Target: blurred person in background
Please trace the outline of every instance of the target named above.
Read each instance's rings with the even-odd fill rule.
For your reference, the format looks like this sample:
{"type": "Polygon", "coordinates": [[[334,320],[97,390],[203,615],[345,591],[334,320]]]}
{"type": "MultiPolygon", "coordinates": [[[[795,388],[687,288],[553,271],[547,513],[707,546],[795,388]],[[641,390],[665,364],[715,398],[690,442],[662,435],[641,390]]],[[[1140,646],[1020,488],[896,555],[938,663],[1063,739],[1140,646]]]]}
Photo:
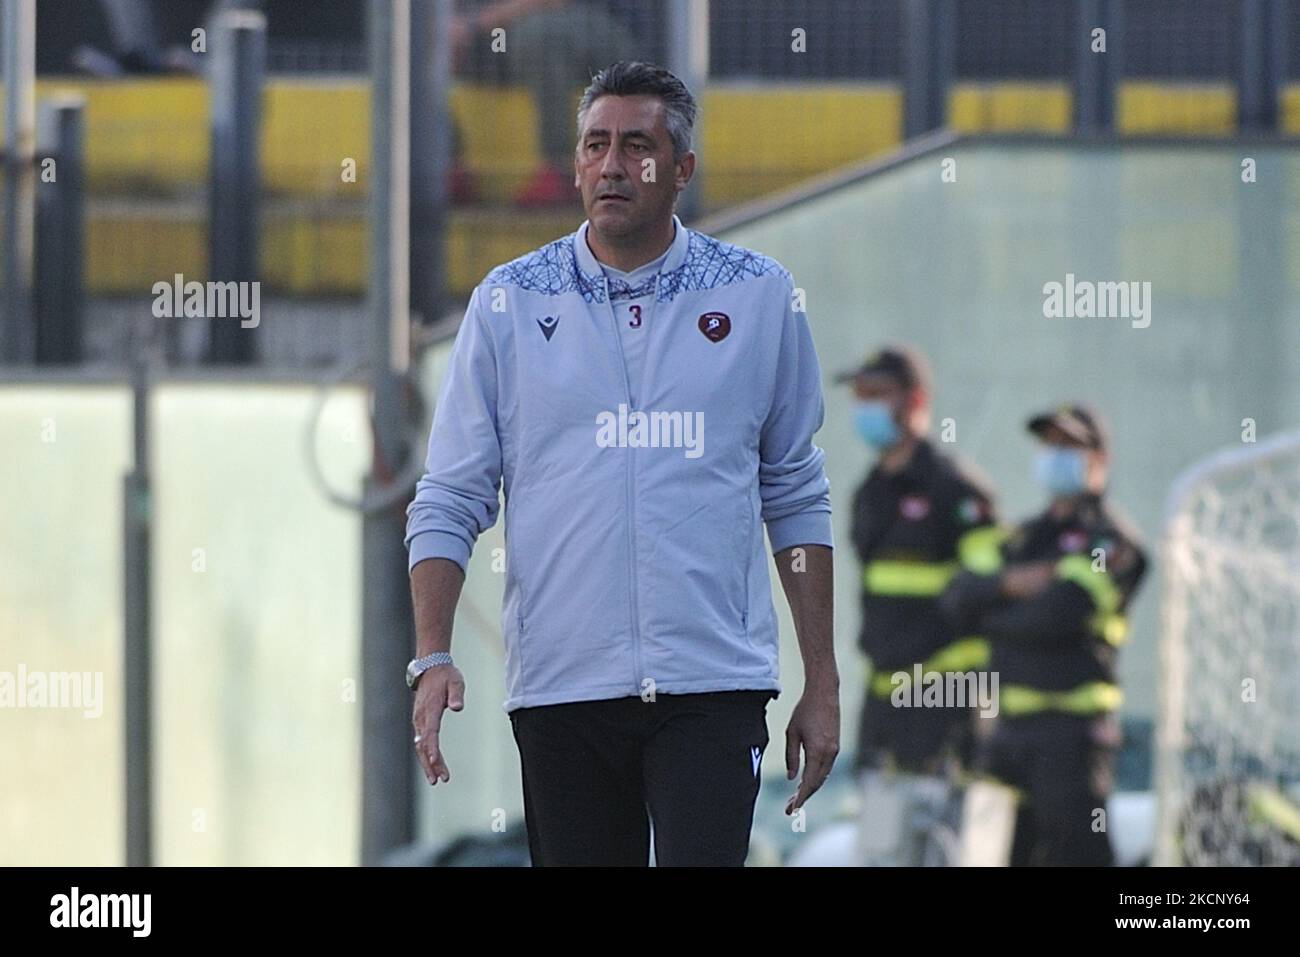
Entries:
{"type": "Polygon", "coordinates": [[[998,533],[993,495],[986,480],[968,464],[938,451],[927,437],[930,420],[931,376],[927,359],[914,349],[895,344],[872,354],[858,367],[840,374],[836,381],[851,384],[855,395],[854,424],[859,437],[879,455],[874,466],[852,497],[852,539],[862,570],[860,647],[871,665],[860,720],[854,769],[861,777],[863,803],[857,855],[866,865],[916,865],[924,863],[927,837],[916,802],[940,809],[952,803],[952,788],[971,749],[974,709],[945,702],[943,707],[896,707],[892,700],[899,673],[911,682],[916,664],[925,672],[974,672],[986,664],[989,650],[983,639],[952,630],[936,601],[958,567],[996,568],[998,533]]]}
{"type": "Polygon", "coordinates": [[[1000,675],[998,722],[977,763],[984,777],[1001,785],[1015,812],[1009,860],[1012,865],[1108,865],[1114,862],[1104,814],[1113,783],[1115,755],[1121,742],[1117,711],[1122,699],[1116,673],[1118,650],[1127,633],[1127,609],[1145,573],[1147,559],[1130,524],[1105,499],[1109,465],[1108,430],[1096,409],[1073,403],[1030,418],[1026,427],[1042,442],[1033,467],[1036,481],[1050,497],[1045,511],[1016,528],[1001,549],[1002,568],[987,573],[963,572],[954,579],[941,600],[946,613],[958,628],[981,631],[991,642],[990,670],[1000,675]]]}
{"type": "MultiPolygon", "coordinates": [[[[654,5],[626,0],[467,0],[451,24],[452,42],[457,74],[476,81],[498,84],[522,83],[533,95],[537,119],[536,133],[543,162],[514,196],[516,204],[524,208],[573,205],[581,200],[571,184],[570,171],[575,130],[572,124],[574,90],[589,82],[596,65],[643,55],[636,25],[654,5]],[[493,30],[504,29],[505,52],[493,52],[493,30]]],[[[462,162],[453,171],[452,191],[455,202],[469,202],[475,189],[472,177],[462,162]]]]}
{"type": "MultiPolygon", "coordinates": [[[[71,55],[71,65],[79,71],[101,77],[119,77],[127,74],[200,73],[203,67],[202,57],[192,51],[189,46],[163,45],[153,4],[157,0],[98,0],[108,28],[107,49],[89,44],[80,44],[71,55]]],[[[208,7],[208,15],[221,9],[237,7],[260,9],[262,0],[214,0],[208,7]]]]}
{"type": "Polygon", "coordinates": [[[680,78],[652,64],[619,61],[597,74],[582,98],[573,171],[588,217],[578,230],[491,271],[475,290],[453,346],[430,434],[425,474],[408,509],[407,541],[419,655],[408,667],[417,753],[430,784],[451,779],[439,740],[443,712],[464,709],[464,678],[450,660],[453,616],[474,542],[496,519],[504,490],[507,552],[502,622],[509,715],[520,756],[526,829],[534,865],[648,865],[651,823],[658,865],[742,865],[746,859],[767,734],[765,707],[780,692],[778,624],[772,602],[764,527],[791,607],[804,668],[804,688],[785,733],[787,778],[804,774],[785,811],[795,813],[826,780],[839,749],[838,675],[834,658],[831,511],[823,451],[812,442],[824,418],[820,370],[807,318],[795,305],[792,275],[768,256],[687,229],[673,211],[697,166],[690,139],[697,105],[680,78]]]}

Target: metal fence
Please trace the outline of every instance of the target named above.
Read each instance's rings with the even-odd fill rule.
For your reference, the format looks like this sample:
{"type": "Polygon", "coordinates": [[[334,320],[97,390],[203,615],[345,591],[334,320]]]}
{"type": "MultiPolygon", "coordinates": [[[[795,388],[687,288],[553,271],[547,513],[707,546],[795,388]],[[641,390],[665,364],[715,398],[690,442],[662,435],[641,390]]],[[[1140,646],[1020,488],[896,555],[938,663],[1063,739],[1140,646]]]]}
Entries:
{"type": "MultiPolygon", "coordinates": [[[[711,0],[707,4],[707,72],[692,79],[703,109],[696,142],[702,161],[683,211],[701,215],[752,201],[825,172],[888,152],[912,135],[944,122],[962,131],[1070,131],[1079,128],[1080,91],[1097,99],[1096,123],[1123,133],[1232,133],[1241,121],[1245,11],[1274,9],[1268,0],[1093,0],[1092,7],[1109,10],[1115,73],[1080,82],[1081,54],[1084,0],[711,0]],[[917,43],[917,27],[935,30],[934,42],[917,43]]],[[[37,22],[38,96],[71,90],[85,97],[85,360],[121,364],[127,353],[122,317],[149,305],[152,285],[178,274],[203,280],[210,266],[214,177],[212,46],[200,56],[189,49],[196,24],[210,29],[216,2],[119,0],[125,7],[151,11],[149,29],[115,29],[105,0],[68,0],[40,6],[37,22]],[[90,76],[85,46],[117,60],[120,75],[90,76]],[[154,72],[189,63],[188,72],[154,72]]],[[[577,96],[594,71],[617,57],[637,57],[681,68],[689,0],[575,0],[497,25],[482,19],[489,0],[445,0],[461,24],[447,96],[447,209],[438,226],[440,305],[420,310],[425,321],[456,308],[490,267],[576,227],[584,216],[571,182],[577,96]]],[[[255,335],[259,363],[309,368],[351,356],[364,333],[361,313],[367,291],[371,75],[364,0],[324,0],[311,4],[261,2],[267,18],[259,135],[259,267],[266,326],[255,335]]],[[[195,361],[205,336],[172,328],[170,361],[195,361]]],[[[1300,36],[1300,0],[1278,8],[1282,36],[1300,36]]],[[[1300,74],[1300,43],[1283,46],[1284,74],[1300,74]]],[[[428,167],[413,167],[417,186],[428,181],[428,167]]]]}

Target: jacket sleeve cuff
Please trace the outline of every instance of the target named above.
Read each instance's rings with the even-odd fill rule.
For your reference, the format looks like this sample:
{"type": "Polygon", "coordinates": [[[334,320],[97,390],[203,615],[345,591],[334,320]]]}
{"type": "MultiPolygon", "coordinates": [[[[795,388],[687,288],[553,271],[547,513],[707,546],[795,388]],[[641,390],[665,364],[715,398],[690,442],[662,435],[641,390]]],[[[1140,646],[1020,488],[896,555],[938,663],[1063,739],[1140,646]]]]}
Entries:
{"type": "Polygon", "coordinates": [[[822,545],[833,548],[832,521],[831,513],[825,511],[797,513],[769,520],[766,522],[771,547],[774,554],[792,546],[801,545],[822,545]]]}
{"type": "Polygon", "coordinates": [[[471,550],[470,546],[461,537],[449,532],[432,530],[419,533],[412,538],[409,545],[408,564],[408,573],[421,561],[432,558],[445,558],[454,561],[466,572],[471,550]]]}

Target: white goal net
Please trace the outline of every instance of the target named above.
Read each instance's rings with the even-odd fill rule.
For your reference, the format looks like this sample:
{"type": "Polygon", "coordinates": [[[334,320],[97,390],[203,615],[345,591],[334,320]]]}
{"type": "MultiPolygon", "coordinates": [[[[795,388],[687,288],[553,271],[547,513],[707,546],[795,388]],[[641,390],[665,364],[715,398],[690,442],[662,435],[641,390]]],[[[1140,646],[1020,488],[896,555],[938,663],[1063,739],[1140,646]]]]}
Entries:
{"type": "Polygon", "coordinates": [[[1161,692],[1156,757],[1158,816],[1155,863],[1163,865],[1300,865],[1300,447],[1300,432],[1212,455],[1181,476],[1171,495],[1163,552],[1164,589],[1160,656],[1161,692]]]}

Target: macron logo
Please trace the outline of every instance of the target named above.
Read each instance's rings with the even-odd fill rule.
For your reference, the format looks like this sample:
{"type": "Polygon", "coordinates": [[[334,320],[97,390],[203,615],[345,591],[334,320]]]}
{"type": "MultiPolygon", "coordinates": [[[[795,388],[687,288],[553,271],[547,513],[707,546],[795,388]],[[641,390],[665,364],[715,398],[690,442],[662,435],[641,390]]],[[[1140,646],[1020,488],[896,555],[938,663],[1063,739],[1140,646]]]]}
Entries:
{"type": "Polygon", "coordinates": [[[751,758],[754,776],[757,777],[759,772],[759,768],[761,761],[761,749],[756,746],[751,748],[751,758]]]}
{"type": "Polygon", "coordinates": [[[536,320],[547,341],[549,342],[558,326],[559,316],[547,316],[536,320]]]}

